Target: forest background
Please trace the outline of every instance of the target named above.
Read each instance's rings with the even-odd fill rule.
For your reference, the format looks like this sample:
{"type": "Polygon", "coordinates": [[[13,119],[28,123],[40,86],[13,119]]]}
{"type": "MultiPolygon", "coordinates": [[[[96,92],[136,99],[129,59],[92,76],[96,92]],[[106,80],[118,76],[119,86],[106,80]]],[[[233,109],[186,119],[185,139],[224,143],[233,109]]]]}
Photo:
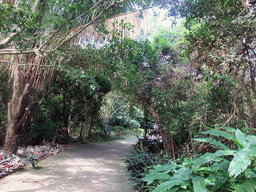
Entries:
{"type": "MultiPolygon", "coordinates": [[[[137,176],[143,189],[147,183],[153,190],[176,187],[177,191],[206,188],[216,191],[223,189],[238,188],[249,183],[255,186],[255,148],[256,106],[255,100],[256,92],[255,86],[256,46],[255,35],[256,29],[255,0],[216,0],[209,2],[204,0],[194,1],[189,0],[179,1],[117,1],[107,0],[93,1],[65,0],[51,1],[36,0],[34,1],[1,1],[0,14],[0,55],[1,59],[0,88],[0,136],[5,156],[17,153],[18,145],[41,144],[45,142],[60,143],[68,142],[72,136],[78,136],[82,142],[85,138],[109,136],[112,131],[126,133],[129,129],[140,132],[142,128],[145,139],[157,126],[157,131],[161,138],[163,152],[157,156],[159,163],[163,154],[175,160],[187,154],[187,156],[208,152],[216,152],[211,157],[206,153],[208,160],[204,163],[227,163],[227,178],[234,177],[231,183],[229,178],[220,184],[219,188],[213,186],[212,181],[220,179],[209,170],[207,177],[201,172],[201,176],[195,177],[196,170],[179,168],[188,174],[179,178],[178,184],[172,186],[174,173],[170,167],[165,174],[173,177],[146,178],[142,181],[142,176],[137,176]],[[128,23],[114,21],[112,31],[107,31],[103,21],[112,16],[134,10],[139,7],[144,9],[157,6],[167,11],[173,22],[170,26],[157,28],[157,19],[155,23],[156,27],[151,31],[134,39],[128,37],[134,26],[128,23]],[[100,46],[93,44],[82,47],[78,44],[79,36],[86,28],[97,21],[97,32],[106,43],[100,46]],[[229,157],[220,160],[218,150],[211,145],[194,145],[193,138],[201,137],[201,132],[210,129],[212,136],[199,140],[213,144],[223,149],[222,142],[228,146],[230,151],[225,153],[229,157]],[[239,170],[235,172],[232,162],[231,156],[241,155],[245,156],[239,170]],[[236,180],[246,170],[250,170],[250,176],[246,175],[236,180]],[[219,144],[215,139],[219,139],[219,144]]],[[[150,173],[149,168],[143,167],[142,173],[150,173]]],[[[198,163],[192,168],[200,168],[203,164],[198,163]]],[[[146,155],[143,149],[140,153],[146,155]]]]}

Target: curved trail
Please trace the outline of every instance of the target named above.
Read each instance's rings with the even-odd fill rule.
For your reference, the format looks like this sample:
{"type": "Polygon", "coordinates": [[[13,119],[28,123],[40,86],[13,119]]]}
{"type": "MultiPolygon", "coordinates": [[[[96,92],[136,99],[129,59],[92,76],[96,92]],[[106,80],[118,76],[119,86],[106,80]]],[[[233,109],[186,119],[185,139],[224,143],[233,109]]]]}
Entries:
{"type": "Polygon", "coordinates": [[[0,180],[0,192],[136,192],[132,187],[132,183],[128,179],[129,174],[126,170],[124,161],[126,153],[130,150],[130,146],[136,142],[136,138],[127,138],[129,139],[97,143],[93,143],[76,146],[66,150],[58,154],[40,162],[39,163],[36,169],[29,168],[1,179],[0,180]]]}

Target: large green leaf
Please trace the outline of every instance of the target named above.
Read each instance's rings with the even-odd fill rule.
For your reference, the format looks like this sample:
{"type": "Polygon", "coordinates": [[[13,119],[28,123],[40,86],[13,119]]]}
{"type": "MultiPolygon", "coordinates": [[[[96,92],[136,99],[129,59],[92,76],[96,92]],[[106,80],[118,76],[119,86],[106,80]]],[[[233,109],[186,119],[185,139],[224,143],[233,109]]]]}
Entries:
{"type": "Polygon", "coordinates": [[[252,135],[248,135],[247,138],[246,138],[249,144],[249,146],[251,146],[256,147],[256,136],[252,135]]]}
{"type": "Polygon", "coordinates": [[[207,153],[195,159],[193,162],[192,168],[195,169],[196,169],[203,165],[204,164],[214,160],[217,157],[222,156],[233,155],[237,152],[233,150],[219,150],[214,153],[207,153]]]}
{"type": "Polygon", "coordinates": [[[244,182],[237,187],[236,192],[255,192],[256,190],[256,178],[252,178],[254,179],[249,179],[244,182]]]}
{"type": "Polygon", "coordinates": [[[203,177],[195,176],[197,177],[193,177],[192,180],[194,191],[195,192],[204,192],[208,191],[206,189],[205,181],[203,177]]]}
{"type": "Polygon", "coordinates": [[[214,192],[218,192],[222,190],[223,190],[223,186],[224,188],[226,181],[227,183],[229,178],[225,176],[219,175],[217,176],[215,177],[217,177],[217,181],[213,187],[212,190],[214,192]]]}
{"type": "Polygon", "coordinates": [[[172,179],[172,175],[171,177],[168,173],[161,173],[157,172],[159,173],[153,172],[151,172],[147,174],[143,179],[143,181],[146,181],[148,185],[149,184],[150,184],[157,180],[163,181],[167,181],[172,179]]]}
{"type": "Polygon", "coordinates": [[[170,189],[175,186],[179,185],[184,182],[180,180],[169,180],[171,181],[167,181],[162,183],[155,188],[153,192],[163,192],[165,190],[170,189]]]}
{"type": "Polygon", "coordinates": [[[211,167],[214,172],[222,171],[220,172],[227,173],[229,165],[230,165],[230,161],[225,159],[223,159],[223,160],[211,166],[211,167]]]}
{"type": "Polygon", "coordinates": [[[251,150],[245,148],[237,152],[230,164],[228,169],[230,177],[236,177],[241,173],[245,171],[247,167],[251,164],[251,161],[249,157],[249,152],[250,154],[251,150]]]}
{"type": "Polygon", "coordinates": [[[215,158],[217,157],[215,153],[207,153],[203,155],[195,159],[194,159],[192,167],[192,169],[196,169],[203,165],[203,164],[207,163],[211,161],[215,158]]]}
{"type": "Polygon", "coordinates": [[[235,133],[236,139],[243,147],[243,148],[246,147],[247,142],[246,141],[246,137],[238,128],[235,133]]]}
{"type": "Polygon", "coordinates": [[[181,180],[188,180],[190,177],[191,172],[192,174],[192,170],[184,167],[175,171],[175,174],[174,174],[172,179],[181,180]]]}
{"type": "Polygon", "coordinates": [[[224,144],[214,139],[210,138],[196,138],[198,139],[193,139],[193,140],[202,142],[206,142],[216,146],[220,147],[225,150],[229,150],[229,148],[224,144]]]}
{"type": "Polygon", "coordinates": [[[245,177],[248,178],[256,178],[256,170],[252,169],[253,168],[249,168],[245,170],[245,177]]]}
{"type": "Polygon", "coordinates": [[[235,139],[234,135],[230,134],[230,133],[218,130],[208,130],[201,133],[206,134],[210,134],[216,136],[221,136],[226,138],[227,139],[231,139],[231,140],[235,139]]]}
{"type": "Polygon", "coordinates": [[[233,133],[237,132],[236,131],[236,129],[228,127],[218,127],[218,129],[223,129],[233,133]]]}
{"type": "Polygon", "coordinates": [[[171,164],[167,164],[161,165],[161,164],[153,166],[154,169],[160,172],[163,172],[172,170],[176,168],[183,167],[180,165],[178,165],[174,162],[169,163],[171,164]]]}

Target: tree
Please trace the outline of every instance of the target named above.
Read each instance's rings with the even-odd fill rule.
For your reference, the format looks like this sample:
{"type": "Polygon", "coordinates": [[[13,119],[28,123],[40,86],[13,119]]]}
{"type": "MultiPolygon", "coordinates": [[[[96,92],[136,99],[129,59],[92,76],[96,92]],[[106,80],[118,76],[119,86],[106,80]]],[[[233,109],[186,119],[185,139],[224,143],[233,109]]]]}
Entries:
{"type": "MultiPolygon", "coordinates": [[[[227,0],[222,1],[218,0],[212,1],[210,4],[203,0],[197,1],[185,1],[180,4],[172,4],[173,6],[177,6],[178,13],[171,10],[170,14],[180,14],[181,16],[186,18],[186,27],[190,30],[187,36],[188,44],[188,54],[193,67],[202,70],[215,74],[219,76],[231,78],[236,85],[236,90],[242,90],[247,104],[247,110],[249,111],[250,125],[254,134],[255,134],[254,128],[256,127],[255,98],[256,94],[255,89],[255,53],[256,49],[255,42],[256,42],[255,35],[255,1],[227,0]]],[[[233,98],[237,98],[236,92],[238,91],[232,90],[233,94],[232,93],[233,98]]],[[[218,84],[223,81],[221,81],[214,82],[218,84]]]]}
{"type": "Polygon", "coordinates": [[[75,39],[90,24],[113,14],[119,13],[114,8],[126,2],[125,0],[117,1],[108,0],[90,1],[86,2],[80,1],[66,1],[62,0],[58,1],[50,1],[36,0],[35,3],[29,1],[9,1],[10,4],[5,4],[5,2],[1,2],[0,6],[0,30],[1,28],[0,54],[3,61],[11,63],[14,77],[12,98],[8,105],[8,125],[5,142],[4,151],[5,156],[16,153],[20,137],[23,131],[23,126],[24,122],[33,109],[33,104],[31,101],[31,96],[36,94],[44,83],[51,83],[51,79],[54,75],[54,65],[60,65],[65,55],[70,49],[68,45],[76,44],[75,39]],[[77,27],[72,31],[73,27],[77,27]]]}

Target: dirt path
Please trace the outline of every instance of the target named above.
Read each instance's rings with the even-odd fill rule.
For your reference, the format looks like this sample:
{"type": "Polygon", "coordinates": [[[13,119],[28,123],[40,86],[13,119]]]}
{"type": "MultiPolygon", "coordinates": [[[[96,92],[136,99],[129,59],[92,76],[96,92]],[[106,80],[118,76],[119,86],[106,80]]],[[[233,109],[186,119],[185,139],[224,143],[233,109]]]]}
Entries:
{"type": "Polygon", "coordinates": [[[124,164],[125,155],[130,149],[131,144],[136,143],[136,138],[129,138],[124,140],[106,142],[102,143],[94,143],[82,145],[75,147],[73,147],[67,150],[40,162],[37,169],[29,168],[1,179],[0,180],[0,192],[136,192],[132,187],[132,183],[128,179],[129,173],[126,172],[125,163],[124,164]]]}

